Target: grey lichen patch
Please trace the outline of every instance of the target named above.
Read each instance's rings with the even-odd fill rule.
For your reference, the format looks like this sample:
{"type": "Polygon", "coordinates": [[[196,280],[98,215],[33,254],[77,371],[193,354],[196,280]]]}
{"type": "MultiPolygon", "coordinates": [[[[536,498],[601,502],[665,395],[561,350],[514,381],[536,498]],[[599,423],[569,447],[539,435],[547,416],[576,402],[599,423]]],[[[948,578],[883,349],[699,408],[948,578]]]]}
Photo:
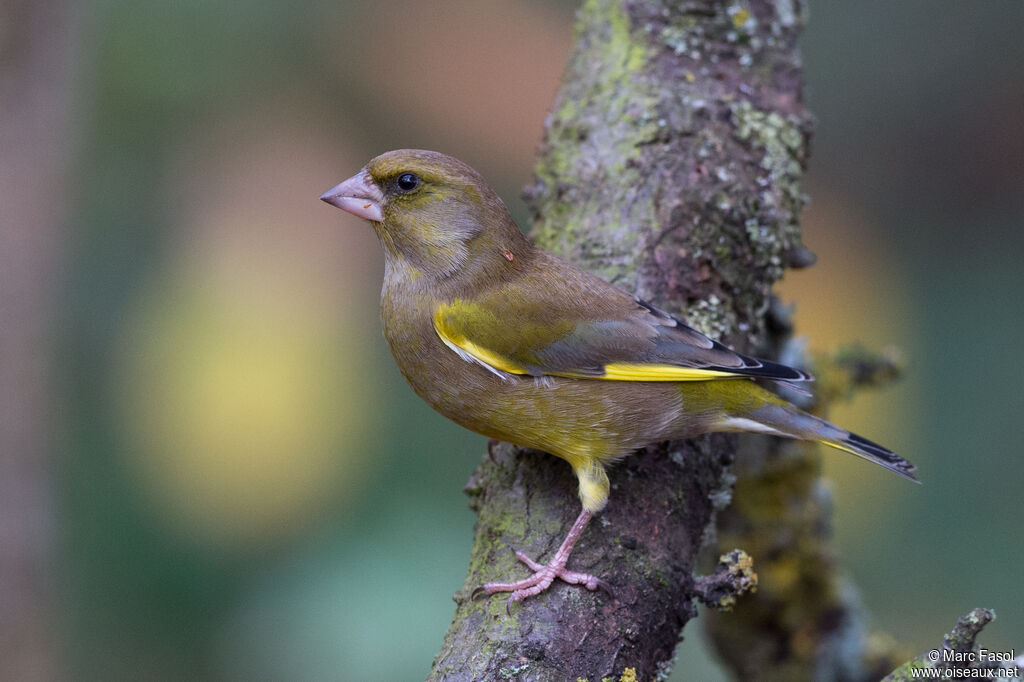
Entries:
{"type": "Polygon", "coordinates": [[[677,55],[687,54],[699,41],[695,39],[702,37],[702,33],[699,24],[693,16],[681,15],[673,22],[663,27],[660,32],[660,41],[677,55]]]}
{"type": "MultiPolygon", "coordinates": [[[[764,62],[759,56],[766,46],[765,31],[760,25],[758,18],[747,2],[736,2],[726,6],[716,5],[699,12],[674,12],[667,19],[659,34],[660,42],[668,48],[675,56],[691,60],[695,71],[703,76],[708,76],[708,69],[720,64],[732,64],[744,71],[764,62]]],[[[774,39],[769,33],[768,44],[774,39]]]]}
{"type": "Polygon", "coordinates": [[[797,26],[801,26],[805,24],[807,20],[807,10],[806,3],[802,0],[776,0],[776,18],[772,28],[773,35],[777,35],[781,33],[781,29],[791,29],[797,26]]]}
{"type": "MultiPolygon", "coordinates": [[[[714,64],[726,57],[723,45],[734,46],[748,43],[752,40],[757,41],[757,20],[747,3],[738,2],[723,8],[716,6],[705,12],[675,12],[668,16],[666,24],[662,26],[659,35],[660,41],[677,55],[684,55],[696,61],[704,60],[714,64]]],[[[755,46],[761,46],[758,41],[755,46]]]]}
{"type": "MultiPolygon", "coordinates": [[[[730,473],[726,473],[722,479],[722,485],[717,489],[712,491],[709,496],[715,511],[720,511],[728,507],[732,500],[732,492],[735,481],[735,476],[730,473]]],[[[708,528],[715,528],[711,524],[708,528]]]]}
{"type": "Polygon", "coordinates": [[[700,332],[713,338],[723,338],[730,334],[734,333],[738,326],[736,313],[732,308],[722,305],[722,301],[714,293],[708,297],[697,301],[686,309],[686,322],[700,332]]]}
{"type": "Polygon", "coordinates": [[[673,669],[677,659],[678,654],[674,654],[672,658],[660,662],[657,667],[654,678],[653,677],[654,682],[666,682],[671,678],[673,669]]]}
{"type": "Polygon", "coordinates": [[[520,679],[518,677],[530,669],[530,663],[524,663],[524,664],[516,666],[503,667],[499,669],[498,673],[501,679],[508,680],[520,679]]]}
{"type": "Polygon", "coordinates": [[[773,282],[781,277],[788,261],[788,254],[800,246],[801,229],[797,221],[806,199],[800,188],[803,172],[803,157],[807,145],[801,121],[772,111],[757,110],[749,101],[740,101],[731,109],[736,121],[736,136],[760,153],[760,167],[763,172],[756,180],[760,187],[754,216],[747,220],[745,226],[749,240],[759,265],[766,267],[773,282]]]}

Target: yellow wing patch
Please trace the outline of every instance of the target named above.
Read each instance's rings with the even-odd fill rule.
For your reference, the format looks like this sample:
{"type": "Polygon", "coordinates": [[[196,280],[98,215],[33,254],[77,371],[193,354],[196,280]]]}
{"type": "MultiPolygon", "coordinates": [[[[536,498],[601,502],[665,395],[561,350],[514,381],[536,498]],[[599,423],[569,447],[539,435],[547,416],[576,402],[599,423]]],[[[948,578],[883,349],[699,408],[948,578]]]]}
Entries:
{"type": "Polygon", "coordinates": [[[448,308],[443,306],[434,316],[434,327],[437,334],[446,345],[467,360],[474,360],[492,371],[498,371],[513,374],[528,374],[527,371],[503,356],[476,344],[471,341],[449,323],[448,308]]]}
{"type": "Polygon", "coordinates": [[[627,363],[618,362],[605,365],[604,370],[604,375],[593,377],[608,380],[631,381],[665,381],[669,382],[690,381],[701,381],[742,376],[728,371],[697,368],[691,368],[665,364],[627,363]]]}

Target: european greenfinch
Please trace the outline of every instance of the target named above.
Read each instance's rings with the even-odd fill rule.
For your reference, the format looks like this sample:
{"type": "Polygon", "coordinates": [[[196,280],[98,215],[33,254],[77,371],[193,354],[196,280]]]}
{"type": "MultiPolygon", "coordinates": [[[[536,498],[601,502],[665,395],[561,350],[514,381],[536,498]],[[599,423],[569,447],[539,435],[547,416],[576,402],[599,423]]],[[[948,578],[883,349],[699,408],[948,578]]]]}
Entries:
{"type": "Polygon", "coordinates": [[[552,453],[569,463],[578,479],[582,510],[554,557],[546,566],[516,554],[534,573],[524,580],[481,586],[485,593],[511,592],[510,603],[543,592],[556,578],[594,590],[604,584],[595,576],[566,570],[569,554],[591,518],[607,504],[609,489],[607,465],[649,443],[720,431],[760,433],[819,442],[869,460],[915,482],[914,465],[883,447],[796,408],[754,382],[758,379],[801,383],[811,377],[799,369],[739,354],[693,329],[676,318],[532,244],[518,228],[503,202],[479,174],[455,158],[431,151],[397,150],[375,157],[360,172],[324,193],[321,200],[370,221],[385,251],[385,271],[381,302],[382,330],[400,370],[415,392],[436,410],[466,428],[489,437],[552,453]]]}

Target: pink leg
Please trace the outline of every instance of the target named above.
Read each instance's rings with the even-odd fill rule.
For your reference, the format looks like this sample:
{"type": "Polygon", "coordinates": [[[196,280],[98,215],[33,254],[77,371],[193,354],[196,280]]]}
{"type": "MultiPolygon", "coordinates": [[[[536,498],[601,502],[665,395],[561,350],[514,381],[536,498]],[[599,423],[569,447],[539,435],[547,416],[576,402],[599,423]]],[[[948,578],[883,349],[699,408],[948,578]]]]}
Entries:
{"type": "Polygon", "coordinates": [[[508,602],[512,603],[539,594],[547,589],[556,578],[571,584],[580,584],[592,591],[600,587],[611,593],[608,585],[593,575],[566,570],[565,566],[574,546],[592,517],[592,512],[582,510],[550,563],[545,566],[536,562],[521,552],[516,552],[516,557],[534,571],[533,575],[523,580],[506,583],[491,582],[483,585],[474,592],[474,596],[482,592],[490,595],[499,592],[511,592],[508,602]]]}

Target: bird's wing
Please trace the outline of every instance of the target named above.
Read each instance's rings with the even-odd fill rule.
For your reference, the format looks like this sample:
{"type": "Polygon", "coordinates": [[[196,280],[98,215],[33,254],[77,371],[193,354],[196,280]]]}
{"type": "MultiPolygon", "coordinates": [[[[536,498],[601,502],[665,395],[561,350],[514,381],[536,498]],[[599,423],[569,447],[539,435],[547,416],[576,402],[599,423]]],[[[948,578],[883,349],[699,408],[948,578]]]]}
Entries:
{"type": "Polygon", "coordinates": [[[632,381],[699,381],[735,377],[765,378],[790,382],[811,380],[810,374],[784,365],[744,356],[703,335],[667,313],[609,286],[617,300],[593,304],[588,296],[566,305],[539,304],[521,291],[506,290],[468,300],[458,299],[438,306],[432,323],[441,341],[466,360],[478,363],[503,377],[510,374],[632,381]]]}

